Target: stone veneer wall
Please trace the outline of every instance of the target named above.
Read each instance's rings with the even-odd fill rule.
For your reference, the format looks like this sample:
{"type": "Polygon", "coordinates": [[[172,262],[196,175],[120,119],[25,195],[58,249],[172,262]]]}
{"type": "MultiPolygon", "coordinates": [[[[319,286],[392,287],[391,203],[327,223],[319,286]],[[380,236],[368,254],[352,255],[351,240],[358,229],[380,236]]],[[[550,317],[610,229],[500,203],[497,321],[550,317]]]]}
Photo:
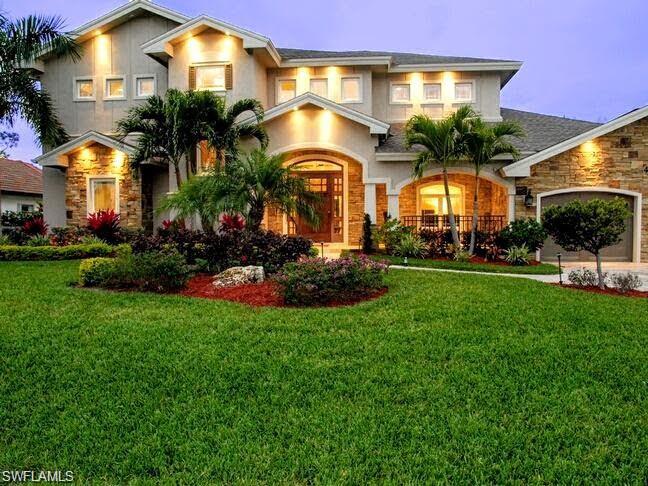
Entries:
{"type": "MultiPolygon", "coordinates": [[[[507,192],[505,188],[493,183],[490,181],[482,178],[480,181],[479,200],[479,213],[484,216],[493,215],[507,215],[507,192]]],[[[419,187],[433,183],[443,184],[443,179],[442,175],[436,175],[423,178],[412,183],[404,187],[401,191],[399,197],[399,212],[400,216],[413,216],[418,214],[417,209],[417,193],[419,187]]],[[[463,186],[464,194],[464,215],[472,215],[475,185],[474,176],[463,174],[450,174],[450,183],[463,186]]],[[[455,214],[459,215],[461,210],[453,207],[455,214]]]]}
{"type": "Polygon", "coordinates": [[[532,166],[530,177],[516,179],[516,186],[524,186],[531,190],[534,200],[533,206],[528,208],[524,206],[523,197],[516,197],[516,218],[529,217],[536,218],[536,195],[543,192],[574,187],[589,186],[604,187],[634,191],[642,194],[641,261],[648,261],[648,172],[648,117],[582,145],[562,153],[532,166]],[[621,142],[621,138],[628,138],[629,146],[624,146],[621,142]]]}
{"type": "Polygon", "coordinates": [[[95,144],[69,156],[69,164],[66,174],[66,208],[68,216],[66,220],[68,225],[86,226],[87,210],[87,176],[117,176],[119,185],[119,204],[121,223],[124,226],[137,228],[142,226],[142,215],[141,184],[139,179],[134,179],[131,174],[126,157],[121,161],[115,158],[116,152],[112,149],[99,144],[95,144]]]}
{"type": "Polygon", "coordinates": [[[377,220],[375,223],[380,225],[384,223],[385,219],[384,215],[388,212],[388,198],[386,190],[386,184],[376,184],[376,216],[377,220]]]}
{"type": "MultiPolygon", "coordinates": [[[[325,155],[336,158],[347,163],[348,167],[348,197],[349,219],[348,230],[349,234],[348,241],[348,245],[352,247],[356,247],[360,239],[362,231],[362,225],[364,214],[364,185],[362,179],[362,165],[353,159],[337,153],[333,152],[318,150],[314,151],[303,150],[305,151],[297,151],[284,155],[287,161],[299,157],[312,155],[314,160],[319,155],[325,155]]],[[[273,208],[268,208],[264,222],[267,229],[278,232],[283,232],[283,216],[280,212],[273,208]]]]}

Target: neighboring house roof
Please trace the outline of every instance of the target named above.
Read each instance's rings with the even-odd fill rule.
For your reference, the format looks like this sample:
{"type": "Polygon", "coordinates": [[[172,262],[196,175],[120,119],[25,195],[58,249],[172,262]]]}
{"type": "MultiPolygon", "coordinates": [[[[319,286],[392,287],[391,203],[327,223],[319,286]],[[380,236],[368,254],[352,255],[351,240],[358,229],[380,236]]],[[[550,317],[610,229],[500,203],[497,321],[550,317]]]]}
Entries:
{"type": "Polygon", "coordinates": [[[613,131],[642,119],[648,116],[648,105],[641,108],[635,109],[604,124],[600,125],[593,124],[594,126],[569,138],[565,139],[538,152],[503,168],[502,171],[505,176],[514,177],[525,177],[530,175],[530,167],[542,161],[576,147],[590,140],[607,134],[613,131]]]}
{"type": "Polygon", "coordinates": [[[88,131],[82,135],[73,139],[62,145],[34,159],[35,162],[43,166],[68,167],[68,162],[67,155],[87,147],[95,143],[98,143],[107,147],[123,152],[128,155],[133,155],[135,151],[135,147],[111,137],[95,131],[88,131]]]}
{"type": "Polygon", "coordinates": [[[5,192],[43,195],[42,171],[39,168],[31,164],[22,161],[0,158],[0,191],[5,192]]]}
{"type": "MultiPolygon", "coordinates": [[[[596,123],[512,109],[506,108],[501,108],[501,115],[505,121],[515,121],[520,124],[525,132],[526,137],[511,140],[521,153],[526,154],[537,152],[570,138],[588,131],[601,125],[596,123]]],[[[407,149],[405,145],[405,123],[391,124],[390,136],[377,149],[377,153],[415,153],[423,149],[416,147],[407,149]]]]}
{"type": "MultiPolygon", "coordinates": [[[[313,105],[323,109],[327,109],[340,116],[364,125],[368,127],[371,134],[379,134],[384,135],[388,133],[390,125],[380,120],[327,99],[310,92],[307,92],[292,99],[267,110],[264,115],[264,123],[306,105],[313,105]]],[[[256,119],[252,116],[241,121],[241,123],[253,122],[256,119]]]]}

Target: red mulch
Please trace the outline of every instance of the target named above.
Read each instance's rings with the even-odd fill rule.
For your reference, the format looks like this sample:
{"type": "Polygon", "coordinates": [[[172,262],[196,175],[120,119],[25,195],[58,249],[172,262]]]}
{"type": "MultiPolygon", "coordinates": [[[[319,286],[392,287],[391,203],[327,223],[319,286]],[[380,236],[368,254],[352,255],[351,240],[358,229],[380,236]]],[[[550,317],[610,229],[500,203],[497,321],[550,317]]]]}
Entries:
{"type": "MultiPolygon", "coordinates": [[[[278,284],[271,280],[266,280],[265,282],[257,284],[248,284],[231,287],[216,288],[212,284],[213,276],[209,275],[198,275],[189,280],[187,288],[180,292],[181,295],[215,300],[226,300],[246,304],[255,307],[290,307],[284,303],[283,298],[280,294],[278,284]]],[[[385,294],[388,289],[384,288],[368,296],[350,301],[334,301],[322,306],[325,307],[334,307],[352,305],[365,301],[377,298],[385,294]]]]}
{"type": "Polygon", "coordinates": [[[611,287],[606,287],[605,289],[601,289],[597,286],[578,286],[569,284],[565,284],[561,285],[558,283],[552,283],[551,285],[577,290],[594,293],[606,295],[621,296],[625,297],[642,298],[648,298],[648,291],[632,290],[625,293],[622,293],[615,288],[611,287]]]}

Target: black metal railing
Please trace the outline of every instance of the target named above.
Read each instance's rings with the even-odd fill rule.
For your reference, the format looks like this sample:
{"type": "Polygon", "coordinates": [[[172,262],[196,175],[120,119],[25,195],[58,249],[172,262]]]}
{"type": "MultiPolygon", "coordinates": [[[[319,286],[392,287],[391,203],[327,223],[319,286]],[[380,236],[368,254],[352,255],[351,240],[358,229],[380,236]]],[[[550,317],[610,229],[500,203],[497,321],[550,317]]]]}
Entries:
{"type": "MultiPolygon", "coordinates": [[[[409,215],[407,216],[401,216],[400,220],[403,225],[413,227],[417,230],[442,230],[451,229],[448,215],[409,215]]],[[[493,232],[501,231],[506,224],[506,217],[503,215],[490,215],[488,216],[479,216],[477,226],[478,231],[493,232]]],[[[456,226],[459,232],[471,232],[473,216],[455,215],[456,226]]]]}

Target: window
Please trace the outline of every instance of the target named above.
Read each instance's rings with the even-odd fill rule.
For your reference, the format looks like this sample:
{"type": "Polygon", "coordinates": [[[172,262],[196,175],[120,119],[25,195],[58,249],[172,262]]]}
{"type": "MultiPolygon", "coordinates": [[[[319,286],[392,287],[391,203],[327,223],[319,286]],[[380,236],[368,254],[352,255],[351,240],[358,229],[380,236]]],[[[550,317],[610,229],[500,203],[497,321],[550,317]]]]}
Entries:
{"type": "Polygon", "coordinates": [[[292,99],[296,97],[296,79],[280,79],[277,83],[277,103],[283,103],[292,99]]]}
{"type": "Polygon", "coordinates": [[[471,101],[473,98],[473,84],[470,82],[455,83],[455,99],[461,101],[471,101]]]}
{"type": "Polygon", "coordinates": [[[196,82],[196,90],[203,90],[222,91],[226,90],[226,65],[208,65],[206,66],[195,66],[196,82]]]}
{"type": "Polygon", "coordinates": [[[361,85],[361,81],[360,77],[349,77],[341,79],[341,103],[358,103],[362,101],[361,85]]]}
{"type": "Polygon", "coordinates": [[[75,78],[74,85],[74,99],[78,101],[95,101],[94,78],[88,77],[90,78],[75,78]]]}
{"type": "Polygon", "coordinates": [[[102,177],[100,178],[93,178],[89,179],[88,201],[88,214],[95,213],[101,210],[107,210],[111,209],[119,212],[118,196],[117,179],[114,177],[102,177]]]}
{"type": "Polygon", "coordinates": [[[107,77],[105,83],[105,99],[125,99],[125,78],[122,76],[118,77],[107,77]]]}
{"type": "Polygon", "coordinates": [[[430,83],[428,84],[424,84],[424,101],[437,101],[441,100],[441,83],[430,83]]]}
{"type": "Polygon", "coordinates": [[[403,83],[393,83],[391,86],[391,103],[409,103],[411,94],[411,88],[409,84],[403,83]]]}
{"type": "Polygon", "coordinates": [[[156,94],[156,79],[155,75],[140,75],[135,77],[135,97],[140,99],[147,98],[156,94]]]}
{"type": "MultiPolygon", "coordinates": [[[[447,215],[448,213],[447,203],[444,186],[440,184],[434,185],[423,186],[420,190],[420,206],[421,214],[426,216],[447,215]]],[[[464,213],[463,206],[463,199],[462,188],[454,185],[450,185],[449,190],[452,207],[455,215],[461,215],[464,213]]]]}
{"type": "Polygon", "coordinates": [[[21,212],[33,212],[35,207],[34,204],[25,204],[22,203],[18,204],[18,211],[21,212]]]}
{"type": "Polygon", "coordinates": [[[310,80],[310,91],[315,94],[325,98],[328,97],[328,80],[325,78],[316,78],[310,80]]]}

